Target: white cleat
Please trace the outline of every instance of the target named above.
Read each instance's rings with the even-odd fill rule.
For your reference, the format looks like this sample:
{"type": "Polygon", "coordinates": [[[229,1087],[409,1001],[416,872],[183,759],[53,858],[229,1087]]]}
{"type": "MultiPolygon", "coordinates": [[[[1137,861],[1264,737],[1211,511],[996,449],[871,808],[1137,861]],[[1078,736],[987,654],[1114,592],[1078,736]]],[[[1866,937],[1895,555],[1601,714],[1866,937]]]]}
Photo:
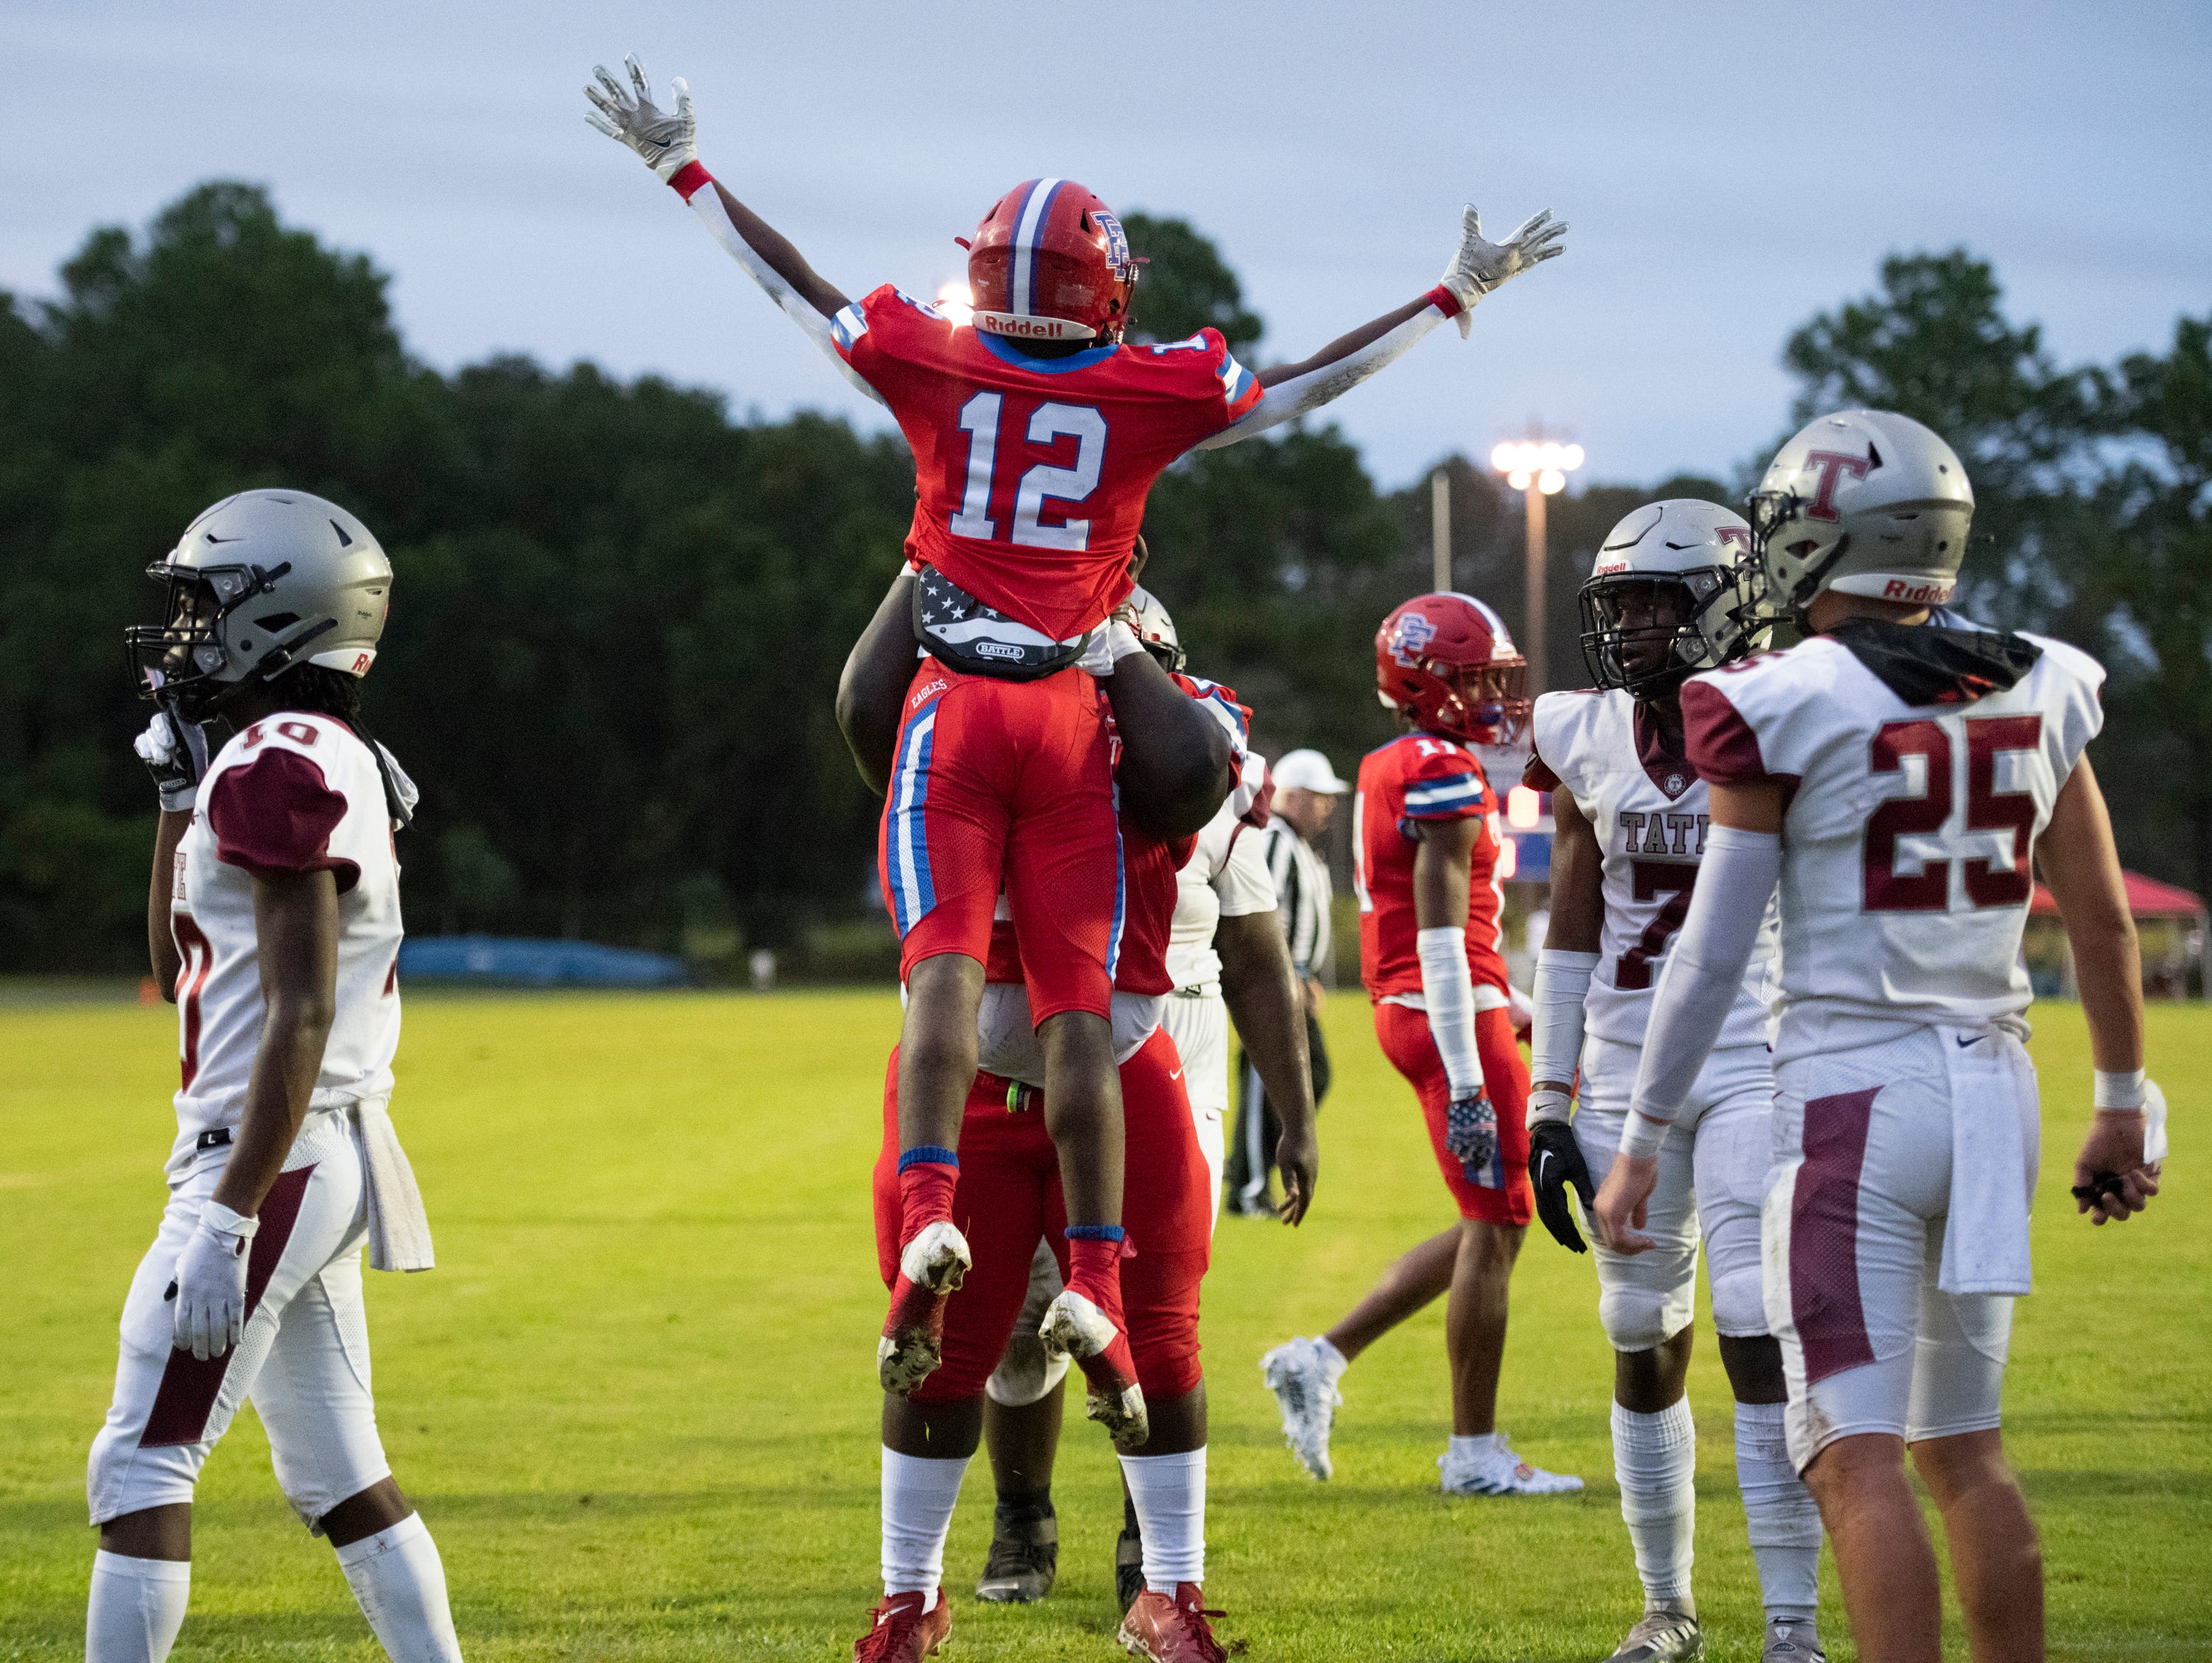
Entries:
{"type": "Polygon", "coordinates": [[[1260,1361],[1265,1383],[1276,1397],[1281,1412],[1285,1442],[1307,1472],[1316,1480],[1328,1480],[1334,1472],[1328,1447],[1334,1411],[1343,1401],[1336,1383],[1342,1370],[1331,1367],[1319,1340],[1302,1337],[1293,1338],[1267,1352],[1260,1361]]]}
{"type": "Polygon", "coordinates": [[[1761,1663],[1828,1663],[1827,1655],[1819,1644],[1815,1624],[1809,1619],[1779,1619],[1769,1620],[1761,1663]]]}
{"type": "Polygon", "coordinates": [[[1546,1496],[1579,1492],[1585,1487],[1581,1478],[1553,1473],[1536,1468],[1522,1460],[1510,1448],[1507,1434],[1497,1432],[1488,1446],[1471,1457],[1457,1457],[1449,1452],[1437,1459],[1443,1493],[1459,1496],[1546,1496]]]}
{"type": "Polygon", "coordinates": [[[887,1319],[878,1341],[879,1383],[884,1391],[903,1396],[914,1391],[941,1363],[944,1301],[961,1287],[973,1259],[963,1236],[950,1221],[937,1221],[918,1232],[903,1250],[887,1319]]]}
{"type": "Polygon", "coordinates": [[[1705,1656],[1705,1647],[1698,1618],[1678,1610],[1663,1607],[1647,1612],[1631,1630],[1607,1663],[1692,1663],[1705,1656]]]}

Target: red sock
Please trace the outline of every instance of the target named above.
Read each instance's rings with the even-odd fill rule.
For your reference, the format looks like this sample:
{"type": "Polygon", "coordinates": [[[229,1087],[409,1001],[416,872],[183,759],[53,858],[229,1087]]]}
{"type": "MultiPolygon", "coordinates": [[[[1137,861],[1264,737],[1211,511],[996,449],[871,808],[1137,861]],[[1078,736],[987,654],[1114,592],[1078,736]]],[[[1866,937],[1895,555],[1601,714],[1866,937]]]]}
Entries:
{"type": "Polygon", "coordinates": [[[958,1174],[957,1158],[950,1150],[923,1146],[901,1155],[898,1174],[902,1209],[900,1241],[902,1249],[931,1223],[951,1219],[958,1174]]]}

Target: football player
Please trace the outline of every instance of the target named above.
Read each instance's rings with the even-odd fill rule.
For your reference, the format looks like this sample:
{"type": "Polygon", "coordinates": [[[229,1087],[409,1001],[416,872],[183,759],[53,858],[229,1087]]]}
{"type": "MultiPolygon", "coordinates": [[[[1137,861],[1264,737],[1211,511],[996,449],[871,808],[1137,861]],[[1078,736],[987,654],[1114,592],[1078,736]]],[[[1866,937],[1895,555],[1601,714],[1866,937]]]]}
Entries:
{"type": "MultiPolygon", "coordinates": [[[[977,1045],[982,1065],[964,1106],[966,1153],[953,1193],[952,1217],[971,1246],[972,1265],[959,1297],[945,1302],[937,1339],[941,1364],[908,1394],[884,1394],[883,1468],[883,1599],[855,1649],[856,1663],[904,1663],[932,1654],[950,1630],[941,1587],[943,1548],[960,1484],[981,1430],[988,1380],[1002,1360],[1031,1282],[1031,1262],[1040,1238],[1050,1245],[1064,1282],[1074,1235],[1039,1092],[1045,1074],[1042,1038],[1030,1016],[1018,937],[1010,920],[1000,920],[994,940],[977,1045]]],[[[1142,1538],[1141,1587],[1127,1609],[1117,1638],[1131,1653],[1164,1663],[1220,1663],[1202,1596],[1207,1409],[1195,1335],[1200,1287],[1209,1254],[1209,1176],[1173,1042],[1158,1022],[1171,980],[1165,961],[1181,866],[1194,840],[1155,838],[1133,819],[1125,825],[1130,874],[1128,946],[1117,973],[1116,998],[1152,1012],[1142,1043],[1121,1068],[1128,1161],[1145,1180],[1130,1189],[1126,1301],[1134,1370],[1152,1406],[1146,1441],[1121,1453],[1122,1478],[1142,1538]]],[[[874,1186],[880,1270],[890,1284],[898,1272],[905,1199],[897,1172],[896,1059],[886,1083],[884,1144],[874,1186]]],[[[1194,701],[1231,711],[1240,730],[1248,715],[1212,683],[1189,683],[1194,701]]],[[[1310,1194],[1314,1168],[1309,1119],[1299,1176],[1310,1194]]],[[[1093,1390],[1090,1414],[1119,1431],[1093,1390]]],[[[1048,1308],[1043,1332],[1054,1353],[1073,1350],[1056,1341],[1048,1308]]]]}
{"type": "Polygon", "coordinates": [[[637,152],[854,385],[890,408],[915,453],[918,502],[905,551],[915,574],[914,632],[934,659],[915,671],[881,834],[881,869],[900,936],[906,993],[900,1097],[907,1246],[878,1351],[885,1388],[908,1390],[933,1367],[929,1336],[938,1305],[963,1275],[967,1247],[948,1218],[993,913],[1003,889],[1023,941],[1032,1013],[1043,1029],[1055,1134],[1079,1239],[1057,1322],[1087,1347],[1079,1354],[1094,1388],[1141,1441],[1144,1415],[1117,1321],[1122,1175],[1115,1068],[1134,1037],[1111,1029],[1110,995],[1125,926],[1124,884],[1101,699],[1075,664],[1131,584],[1124,570],[1152,478],[1192,446],[1244,438],[1326,402],[1378,369],[1510,277],[1559,252],[1561,228],[1540,214],[1501,245],[1483,239],[1474,211],[1439,284],[1299,363],[1250,374],[1212,329],[1179,343],[1139,348],[1121,342],[1139,266],[1107,204],[1073,180],[1024,181],[992,206],[969,246],[973,324],[961,325],[888,284],[849,301],[699,163],[690,95],[679,80],[672,112],[655,106],[642,66],[630,58],[629,88],[599,69],[589,120],[637,152]]]}
{"type": "MultiPolygon", "coordinates": [[[[1610,1168],[1636,1077],[1654,980],[1689,905],[1709,825],[1706,792],[1685,754],[1679,690],[1688,676],[1741,659],[1763,639],[1746,522],[1729,509],[1679,499],[1638,507],[1607,534],[1580,596],[1583,652],[1595,689],[1546,694],[1535,701],[1526,784],[1551,795],[1555,819],[1548,938],[1538,957],[1529,1111],[1531,1175],[1538,1215],[1564,1247],[1586,1252],[1566,1194],[1595,1202],[1593,1173],[1610,1168]]],[[[1768,1620],[1765,1656],[1772,1663],[1815,1663],[1819,1516],[1784,1447],[1784,1369],[1761,1303],[1759,1216],[1771,1159],[1773,1076],[1765,1035],[1776,931],[1771,913],[1722,1035],[1660,1155],[1644,1232],[1659,1246],[1633,1255],[1598,1244],[1599,1315],[1616,1354],[1612,1430],[1621,1502],[1644,1592],[1644,1609],[1610,1663],[1676,1663],[1704,1651],[1691,1582],[1695,1510],[1695,1429],[1685,1392],[1700,1236],[1706,1246],[1717,1344],[1734,1393],[1737,1474],[1768,1620]]]]}
{"type": "Polygon", "coordinates": [[[138,743],[161,794],[147,923],[154,975],[179,1008],[181,1080],[163,1222],[130,1285],[112,1407],[90,1453],[87,1490],[100,1542],[91,1582],[86,1655],[94,1663],[155,1663],[168,1654],[188,1603],[192,1496],[204,1460],[249,1397],[269,1437],[277,1482],[306,1526],[329,1541],[370,1625],[394,1663],[456,1663],[460,1657],[436,1545],[392,1478],[375,1426],[360,1259],[364,1241],[376,1269],[428,1270],[432,1247],[416,1186],[386,1111],[401,1017],[395,973],[402,932],[393,835],[411,813],[412,786],[360,723],[358,683],[374,662],[388,604],[392,567],[368,527],[342,507],[303,492],[261,489],[225,499],[194,519],[171,555],[149,570],[167,592],[164,622],[129,632],[142,691],[161,707],[138,743]],[[220,718],[233,732],[210,761],[205,725],[220,718]]]}
{"type": "MultiPolygon", "coordinates": [[[[1310,1104],[1312,1094],[1295,978],[1275,907],[1275,891],[1255,827],[1265,821],[1267,776],[1265,761],[1247,750],[1241,784],[1198,835],[1195,849],[1180,868],[1165,964],[1172,986],[1161,1021],[1176,1046],[1200,1147],[1207,1163],[1213,1219],[1218,1220],[1229,1087],[1228,1033],[1232,1012],[1250,1057],[1279,1100],[1310,1104]]],[[[1055,1579],[1058,1533],[1050,1484],[1060,1423],[1060,1382],[1066,1363],[1048,1357],[1035,1331],[1060,1285],[1055,1259],[1042,1242],[1032,1264],[1030,1295],[1003,1356],[987,1384],[984,1432],[997,1492],[994,1537],[976,1597],[994,1602],[1029,1603],[1046,1597],[1055,1579]]],[[[1247,719],[1229,689],[1183,676],[1186,660],[1172,617],[1141,586],[1126,608],[1136,638],[1184,689],[1231,718],[1239,746],[1248,736],[1247,719]]],[[[1115,1548],[1116,1593],[1125,1613],[1143,1587],[1143,1538],[1133,1501],[1125,1499],[1124,1526],[1115,1548]]],[[[1279,1215],[1295,1226],[1311,1201],[1313,1176],[1310,1135],[1293,1144],[1292,1184],[1279,1215]]]]}
{"type": "Polygon", "coordinates": [[[1527,1174],[1527,1069],[1516,1043],[1502,939],[1498,805],[1474,747],[1510,745],[1527,721],[1526,665],[1494,610],[1474,597],[1444,592],[1417,597],[1390,613],[1376,635],[1378,695],[1405,731],[1362,760],[1355,795],[1354,887],[1360,915],[1362,968],[1382,1051],[1416,1091],[1439,1167],[1461,1216],[1458,1224],[1407,1252],[1363,1302],[1321,1338],[1294,1338],[1262,1357],[1263,1375],[1279,1402],[1287,1442],[1312,1477],[1329,1477],[1328,1440],[1342,1373],[1368,1344],[1447,1291],[1446,1340],[1451,1381],[1452,1437],[1438,1464],[1446,1493],[1527,1496],[1580,1490],[1582,1479],[1543,1472],[1520,1460],[1494,1422],[1511,1273],[1533,1207],[1527,1174]]]}
{"type": "Polygon", "coordinates": [[[2042,637],[1988,630],[1948,610],[1970,529],[1974,498],[1960,459],[1934,432],[1895,413],[1850,410],[1812,422],[1780,450],[1750,501],[1753,545],[1771,597],[1807,633],[1800,645],[1690,679],[1680,694],[1688,757],[1710,789],[1711,833],[1689,909],[1662,968],[1620,1147],[1596,1199],[1595,1229],[1618,1252],[1647,1253],[1661,1152],[1729,1017],[1777,884],[1782,937],[1775,1030],[1777,1170],[1764,1212],[1764,1303],[1784,1361],[1788,1451],[1820,1507],[1860,1656],[1887,1663],[1934,1663],[1942,1652],[1938,1567],[1905,1469],[1907,1451],[1942,1514],[1973,1654],[2013,1660],[2043,1656],[2042,1573],[2036,1533],[2000,1442],[2000,1396],[2014,1297],[2030,1290],[2028,1212],[2040,1144],[2036,1079],[2023,1042],[2031,992],[2019,950],[2039,865],[2071,941],[2096,1072],[2094,1121],[2075,1162],[2075,1198],[2096,1223],[2128,1217],[2155,1194],[2165,1144],[2163,1099],[2143,1075],[2140,962],[2106,809],[2084,748],[2100,729],[2101,667],[2076,648],[2042,637]]]}

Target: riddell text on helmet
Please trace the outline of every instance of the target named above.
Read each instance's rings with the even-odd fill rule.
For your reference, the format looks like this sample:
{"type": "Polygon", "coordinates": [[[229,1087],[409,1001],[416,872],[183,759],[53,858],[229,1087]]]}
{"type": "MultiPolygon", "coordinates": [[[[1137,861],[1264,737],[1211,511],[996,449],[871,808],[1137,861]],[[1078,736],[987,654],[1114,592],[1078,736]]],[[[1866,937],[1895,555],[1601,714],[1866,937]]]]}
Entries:
{"type": "Polygon", "coordinates": [[[1893,601],[1940,604],[1949,600],[1956,586],[1949,581],[1916,583],[1899,579],[1890,579],[1886,585],[1881,598],[1893,601]]]}

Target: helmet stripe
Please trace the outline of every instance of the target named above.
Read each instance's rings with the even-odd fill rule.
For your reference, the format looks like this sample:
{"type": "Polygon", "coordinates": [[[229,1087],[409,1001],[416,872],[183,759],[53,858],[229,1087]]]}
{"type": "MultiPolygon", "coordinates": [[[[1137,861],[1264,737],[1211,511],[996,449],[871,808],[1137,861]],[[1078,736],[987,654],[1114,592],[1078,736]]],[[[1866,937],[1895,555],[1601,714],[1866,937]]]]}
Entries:
{"type": "Polygon", "coordinates": [[[1034,289],[1035,257],[1038,239],[1046,222],[1053,200],[1064,181],[1055,178],[1035,180],[1017,214],[1010,276],[1010,311],[1016,315],[1034,315],[1036,312],[1034,289]]]}

